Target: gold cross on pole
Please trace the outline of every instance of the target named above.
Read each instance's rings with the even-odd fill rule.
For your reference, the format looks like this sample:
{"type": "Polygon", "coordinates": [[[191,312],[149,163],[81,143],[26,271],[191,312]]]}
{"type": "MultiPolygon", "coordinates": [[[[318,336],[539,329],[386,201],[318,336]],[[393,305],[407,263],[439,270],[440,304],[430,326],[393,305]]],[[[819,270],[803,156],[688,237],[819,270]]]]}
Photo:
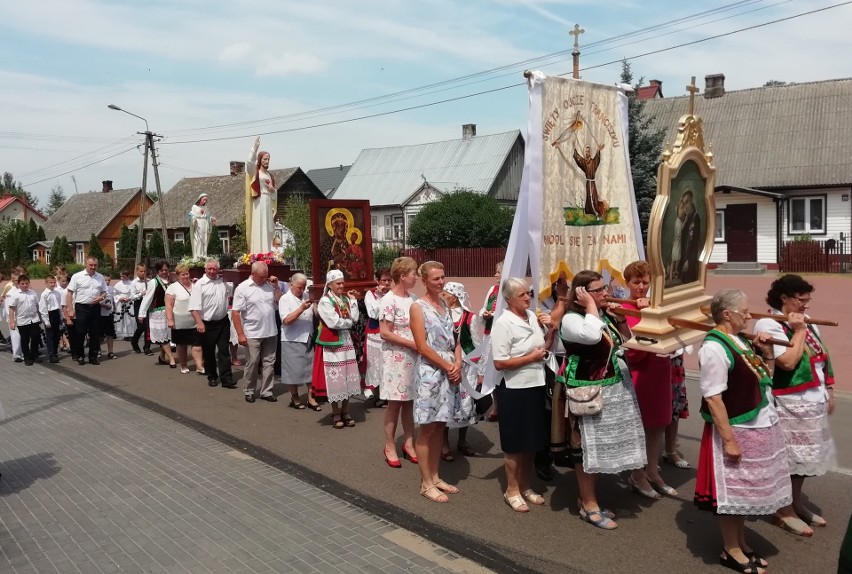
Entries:
{"type": "Polygon", "coordinates": [[[569,31],[569,35],[574,36],[574,42],[573,47],[575,52],[579,52],[579,36],[585,32],[585,30],[581,28],[577,23],[571,31],[569,31]]]}
{"type": "Polygon", "coordinates": [[[689,106],[689,115],[694,115],[695,107],[695,94],[699,92],[699,88],[695,85],[695,75],[691,79],[691,85],[686,86],[686,90],[690,93],[689,106]]]}

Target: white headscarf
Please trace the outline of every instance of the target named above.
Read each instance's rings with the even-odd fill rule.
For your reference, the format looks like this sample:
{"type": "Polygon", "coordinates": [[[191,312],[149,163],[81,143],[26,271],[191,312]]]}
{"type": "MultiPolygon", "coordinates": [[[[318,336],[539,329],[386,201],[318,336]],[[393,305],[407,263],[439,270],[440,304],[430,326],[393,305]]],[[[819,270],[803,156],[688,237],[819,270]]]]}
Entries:
{"type": "Polygon", "coordinates": [[[328,293],[330,283],[344,278],[344,275],[342,271],[335,269],[333,269],[327,272],[325,285],[323,291],[323,297],[328,293]]]}
{"type": "Polygon", "coordinates": [[[200,201],[203,197],[208,197],[209,200],[209,195],[206,193],[201,193],[196,200],[195,205],[198,205],[200,201]]]}
{"type": "Polygon", "coordinates": [[[444,286],[444,291],[456,297],[463,310],[470,311],[470,304],[469,297],[465,290],[464,285],[458,282],[447,282],[444,286]]]}

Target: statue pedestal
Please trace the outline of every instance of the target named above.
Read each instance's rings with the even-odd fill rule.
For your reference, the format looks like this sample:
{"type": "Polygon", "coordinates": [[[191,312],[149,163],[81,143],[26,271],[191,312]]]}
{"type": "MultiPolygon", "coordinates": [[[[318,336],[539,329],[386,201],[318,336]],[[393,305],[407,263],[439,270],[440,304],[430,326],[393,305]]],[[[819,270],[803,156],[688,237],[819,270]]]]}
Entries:
{"type": "Polygon", "coordinates": [[[713,324],[702,311],[699,307],[709,305],[712,297],[708,295],[701,295],[659,308],[646,308],[641,310],[642,318],[639,323],[632,328],[633,337],[625,343],[628,348],[662,354],[668,354],[686,346],[702,340],[706,335],[705,331],[672,326],[667,321],[671,317],[708,324],[713,324]]]}

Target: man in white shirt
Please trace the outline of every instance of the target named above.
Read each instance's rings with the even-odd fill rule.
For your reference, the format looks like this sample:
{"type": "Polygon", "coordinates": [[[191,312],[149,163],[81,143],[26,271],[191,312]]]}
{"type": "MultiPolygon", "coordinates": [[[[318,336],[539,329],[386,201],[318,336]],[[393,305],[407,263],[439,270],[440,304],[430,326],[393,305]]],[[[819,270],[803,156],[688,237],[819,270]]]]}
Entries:
{"type": "Polygon", "coordinates": [[[237,335],[239,344],[247,347],[248,359],[245,371],[246,376],[245,401],[251,403],[255,403],[255,393],[258,391],[261,399],[271,402],[278,401],[272,392],[275,357],[278,344],[278,325],[276,319],[277,304],[282,294],[276,276],[269,276],[267,264],[260,262],[254,262],[251,267],[251,276],[237,287],[234,293],[232,309],[232,318],[237,335]],[[259,391],[257,390],[259,364],[262,371],[262,379],[259,391]]]}
{"type": "Polygon", "coordinates": [[[209,387],[216,387],[220,381],[224,388],[236,388],[232,372],[229,347],[230,329],[230,321],[228,315],[228,299],[232,284],[226,283],[219,275],[220,265],[218,260],[210,258],[205,262],[205,275],[195,283],[190,294],[189,309],[195,321],[197,331],[200,337],[203,355],[203,360],[209,387]]]}
{"type": "Polygon", "coordinates": [[[38,306],[39,312],[45,331],[45,338],[49,359],[51,363],[59,363],[58,353],[61,319],[61,305],[60,292],[56,285],[56,278],[52,275],[48,275],[45,280],[45,288],[40,297],[38,306]]]}
{"type": "Polygon", "coordinates": [[[81,365],[85,365],[84,348],[86,335],[89,340],[89,363],[95,365],[99,365],[98,354],[100,346],[100,304],[107,296],[106,286],[102,275],[97,272],[98,259],[90,256],[86,260],[86,268],[72,276],[67,288],[67,299],[66,306],[67,320],[69,324],[73,322],[73,327],[76,331],[76,335],[73,339],[72,357],[81,365]]]}
{"type": "Polygon", "coordinates": [[[30,279],[25,273],[18,277],[18,291],[10,293],[9,310],[9,326],[11,330],[17,329],[20,334],[22,351],[25,365],[30,366],[37,362],[41,362],[38,352],[38,346],[40,335],[40,320],[38,310],[38,294],[29,287],[30,279]]]}
{"type": "MultiPolygon", "coordinates": [[[[136,277],[132,280],[133,293],[134,317],[138,317],[142,300],[147,292],[148,287],[150,282],[147,278],[147,270],[145,264],[140,264],[136,266],[136,277]]],[[[136,353],[140,353],[144,351],[145,355],[150,356],[154,354],[150,347],[151,343],[147,335],[148,327],[147,316],[143,322],[136,322],[136,328],[131,339],[131,346],[136,353]],[[140,350],[139,343],[140,336],[143,340],[143,346],[140,350]]]]}

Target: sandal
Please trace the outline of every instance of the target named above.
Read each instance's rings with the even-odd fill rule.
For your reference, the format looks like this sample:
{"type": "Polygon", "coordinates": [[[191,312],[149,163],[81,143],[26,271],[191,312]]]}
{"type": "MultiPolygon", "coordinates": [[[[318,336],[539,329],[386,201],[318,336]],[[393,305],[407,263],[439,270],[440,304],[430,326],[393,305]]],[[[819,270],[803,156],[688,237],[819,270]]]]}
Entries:
{"type": "Polygon", "coordinates": [[[523,498],[533,505],[545,505],[545,500],[540,494],[535,493],[532,489],[528,489],[522,493],[523,498]]]}
{"type": "Polygon", "coordinates": [[[688,461],[682,458],[678,452],[667,453],[662,454],[663,461],[668,463],[680,469],[690,469],[691,467],[688,461]]]}
{"type": "Polygon", "coordinates": [[[447,462],[451,462],[455,460],[453,455],[452,452],[448,451],[446,452],[442,452],[441,455],[441,459],[447,462]]]}
{"type": "Polygon", "coordinates": [[[759,568],[764,568],[764,569],[768,567],[768,563],[763,557],[759,556],[754,550],[748,552],[744,551],[742,552],[753,564],[759,568]]]}
{"type": "Polygon", "coordinates": [[[373,404],[375,408],[387,408],[388,404],[388,400],[383,400],[378,398],[374,398],[373,400],[373,404]]]}
{"type": "MultiPolygon", "coordinates": [[[[614,520],[616,518],[616,514],[613,512],[605,508],[600,508],[600,512],[605,516],[609,518],[614,520]]],[[[583,505],[580,498],[578,498],[577,503],[578,507],[583,508],[583,505]]]]}
{"type": "Polygon", "coordinates": [[[456,487],[447,483],[443,479],[439,479],[434,482],[435,487],[441,491],[445,493],[451,494],[455,494],[459,493],[459,489],[456,487]]]}
{"type": "Polygon", "coordinates": [[[464,444],[457,444],[457,450],[465,456],[468,457],[475,457],[476,453],[468,444],[464,443],[464,444]]]}
{"type": "Polygon", "coordinates": [[[435,486],[433,486],[425,489],[421,488],[420,494],[424,497],[433,502],[440,503],[448,503],[450,499],[435,486]]]}
{"type": "Polygon", "coordinates": [[[513,511],[521,513],[526,513],[530,511],[530,510],[526,503],[521,495],[508,496],[505,492],[503,496],[506,503],[511,507],[513,511]]]}
{"type": "Polygon", "coordinates": [[[605,514],[603,509],[591,511],[586,510],[581,504],[579,510],[579,515],[582,520],[591,524],[601,529],[608,530],[613,530],[617,528],[617,524],[606,514],[605,514]]]}
{"type": "Polygon", "coordinates": [[[356,426],[356,422],[354,420],[349,414],[350,413],[343,413],[342,416],[342,420],[344,424],[345,427],[352,427],[356,426]]]}
{"type": "Polygon", "coordinates": [[[321,412],[322,408],[318,403],[314,402],[315,403],[308,402],[306,406],[307,408],[312,410],[316,412],[321,412]]]}
{"type": "Polygon", "coordinates": [[[773,518],[773,524],[793,534],[804,537],[811,537],[814,532],[807,532],[808,525],[805,522],[798,518],[788,517],[780,517],[776,515],[773,518]]]}
{"type": "Polygon", "coordinates": [[[739,562],[731,556],[724,550],[723,553],[720,557],[720,564],[728,568],[744,574],[759,574],[763,568],[756,565],[750,560],[744,563],[739,562]]]}
{"type": "Polygon", "coordinates": [[[298,410],[303,410],[305,409],[305,405],[300,402],[295,402],[292,398],[288,406],[291,408],[298,410]]]}
{"type": "Polygon", "coordinates": [[[340,415],[336,414],[332,416],[333,423],[332,425],[334,429],[343,429],[345,425],[340,415]]]}
{"type": "Polygon", "coordinates": [[[796,512],[803,522],[812,527],[818,527],[823,528],[827,526],[827,523],[823,517],[812,512],[806,509],[802,509],[802,512],[796,512]]]}

